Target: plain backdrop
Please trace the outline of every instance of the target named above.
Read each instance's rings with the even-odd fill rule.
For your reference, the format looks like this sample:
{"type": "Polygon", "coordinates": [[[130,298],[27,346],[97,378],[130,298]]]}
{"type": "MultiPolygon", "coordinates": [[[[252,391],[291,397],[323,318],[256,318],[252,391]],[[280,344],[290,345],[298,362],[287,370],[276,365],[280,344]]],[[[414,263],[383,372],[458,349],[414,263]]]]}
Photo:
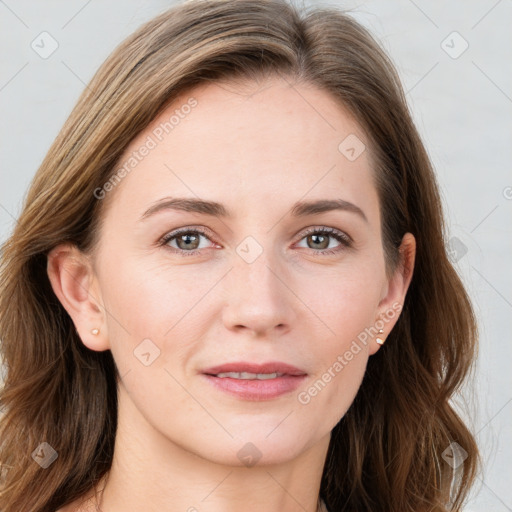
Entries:
{"type": "MultiPolygon", "coordinates": [[[[512,422],[512,265],[511,213],[512,209],[511,137],[512,115],[511,29],[512,0],[451,1],[401,0],[372,1],[332,0],[323,2],[295,0],[295,4],[334,5],[350,10],[355,18],[369,28],[390,55],[399,71],[415,121],[436,169],[445,206],[452,257],[472,297],[479,320],[481,334],[479,360],[474,378],[454,401],[480,443],[485,465],[465,511],[503,512],[512,510],[511,466],[512,422]]],[[[0,0],[0,104],[1,108],[0,135],[0,241],[5,240],[16,221],[28,185],[52,142],[90,78],[114,47],[142,23],[176,3],[168,0],[45,0],[0,0]]]]}

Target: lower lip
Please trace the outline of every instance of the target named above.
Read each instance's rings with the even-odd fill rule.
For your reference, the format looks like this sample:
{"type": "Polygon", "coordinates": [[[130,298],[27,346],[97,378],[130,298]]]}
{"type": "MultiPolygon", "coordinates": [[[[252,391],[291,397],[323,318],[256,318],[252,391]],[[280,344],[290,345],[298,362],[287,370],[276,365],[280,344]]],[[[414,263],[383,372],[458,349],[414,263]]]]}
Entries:
{"type": "Polygon", "coordinates": [[[304,381],[306,375],[295,376],[287,375],[271,379],[261,380],[257,379],[249,380],[236,379],[227,377],[221,378],[210,375],[203,374],[212,385],[221,390],[242,399],[256,401],[272,399],[293,391],[304,381]]]}

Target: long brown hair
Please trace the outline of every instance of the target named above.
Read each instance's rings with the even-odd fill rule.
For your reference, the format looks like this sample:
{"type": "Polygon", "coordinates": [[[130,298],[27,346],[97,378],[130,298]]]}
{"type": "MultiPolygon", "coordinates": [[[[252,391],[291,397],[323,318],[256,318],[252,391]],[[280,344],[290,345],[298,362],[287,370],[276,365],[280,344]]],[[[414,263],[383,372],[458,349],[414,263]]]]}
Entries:
{"type": "Polygon", "coordinates": [[[53,293],[46,271],[48,251],[64,241],[88,252],[97,240],[104,201],[97,200],[94,191],[107,182],[127,145],[179,94],[204,81],[247,79],[276,75],[321,88],[347,108],[367,134],[371,148],[380,203],[386,263],[390,271],[397,266],[399,241],[407,231],[416,236],[417,250],[414,274],[399,320],[388,337],[385,348],[369,359],[366,374],[353,404],[333,430],[319,492],[330,511],[377,510],[403,512],[460,510],[477,473],[481,459],[473,436],[448,401],[472,370],[476,353],[477,327],[468,296],[448,257],[442,209],[434,172],[410,115],[397,73],[391,62],[366,29],[338,9],[325,7],[299,9],[285,0],[198,0],[177,6],[149,21],[118,46],[93,77],[35,175],[13,234],[4,245],[1,264],[0,335],[7,375],[0,397],[3,412],[0,422],[0,509],[4,512],[52,512],[90,491],[111,468],[117,420],[117,374],[111,351],[95,352],[84,347],[68,314],[53,293]],[[58,458],[45,470],[33,461],[32,453],[44,441],[57,450],[58,458]],[[456,472],[442,455],[455,441],[468,454],[456,472]]]}

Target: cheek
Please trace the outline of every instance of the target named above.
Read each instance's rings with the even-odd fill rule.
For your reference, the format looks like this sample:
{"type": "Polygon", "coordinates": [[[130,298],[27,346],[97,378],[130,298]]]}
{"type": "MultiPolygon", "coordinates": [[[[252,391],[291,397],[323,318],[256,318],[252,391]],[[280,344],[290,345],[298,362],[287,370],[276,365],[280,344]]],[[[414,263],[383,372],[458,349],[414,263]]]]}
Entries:
{"type": "MultiPolygon", "coordinates": [[[[382,283],[381,269],[377,265],[365,264],[344,268],[323,277],[321,281],[317,281],[316,291],[309,294],[308,305],[316,316],[322,320],[325,325],[325,334],[334,341],[328,345],[331,351],[343,349],[343,345],[356,337],[367,328],[373,325],[377,319],[377,310],[380,299],[382,283]]],[[[310,282],[309,289],[315,290],[311,286],[314,282],[310,282]]]]}
{"type": "Polygon", "coordinates": [[[368,334],[368,329],[375,324],[381,284],[378,267],[373,266],[360,267],[349,272],[339,271],[332,275],[321,293],[310,294],[311,301],[307,303],[322,321],[324,335],[319,338],[323,341],[311,347],[317,362],[314,376],[298,397],[298,401],[310,411],[317,410],[319,414],[327,415],[328,421],[332,427],[340,420],[352,403],[362,382],[369,356],[368,349],[373,340],[368,334]]]}
{"type": "Polygon", "coordinates": [[[315,358],[318,362],[316,370],[307,383],[298,393],[297,400],[303,414],[322,419],[321,427],[326,431],[331,430],[345,414],[351,405],[359,389],[364,376],[368,359],[368,346],[350,333],[359,333],[359,327],[356,323],[354,318],[347,318],[347,323],[339,326],[344,328],[337,337],[331,339],[327,342],[317,346],[315,350],[315,358]],[[347,325],[349,320],[354,325],[347,325]]]}
{"type": "Polygon", "coordinates": [[[119,321],[127,331],[137,336],[153,336],[161,339],[181,318],[185,318],[211,286],[210,282],[191,272],[185,272],[179,267],[172,269],[169,265],[149,266],[140,261],[131,261],[127,259],[113,266],[113,271],[106,275],[104,281],[105,292],[103,296],[105,300],[105,307],[116,313],[119,321]]]}
{"type": "Polygon", "coordinates": [[[151,367],[179,367],[201,338],[201,331],[206,322],[207,315],[211,319],[215,306],[215,290],[210,292],[220,277],[213,272],[199,271],[181,266],[172,266],[165,262],[156,265],[146,264],[140,260],[126,258],[121,261],[104,261],[104,270],[101,277],[102,283],[102,294],[107,314],[109,339],[113,355],[121,375],[131,370],[141,371],[140,362],[136,358],[138,354],[150,353],[151,367]]]}

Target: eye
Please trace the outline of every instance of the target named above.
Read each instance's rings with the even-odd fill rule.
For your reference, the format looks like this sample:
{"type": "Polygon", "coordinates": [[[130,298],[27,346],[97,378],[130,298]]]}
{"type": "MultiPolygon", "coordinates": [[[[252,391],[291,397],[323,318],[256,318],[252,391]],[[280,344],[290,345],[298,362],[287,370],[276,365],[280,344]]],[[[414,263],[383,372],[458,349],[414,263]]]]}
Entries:
{"type": "Polygon", "coordinates": [[[307,248],[311,249],[323,255],[335,254],[352,245],[352,239],[344,233],[333,228],[323,227],[321,228],[312,228],[304,233],[301,241],[306,239],[307,248]],[[334,238],[338,242],[338,246],[333,246],[331,243],[334,238]]]}
{"type": "MultiPolygon", "coordinates": [[[[303,233],[301,240],[306,240],[307,248],[313,250],[313,252],[323,255],[337,254],[344,249],[352,246],[352,240],[350,236],[334,228],[323,227],[321,228],[312,228],[303,233]],[[337,241],[338,245],[333,247],[332,243],[333,239],[337,241]]],[[[201,245],[201,239],[211,240],[206,231],[200,228],[192,228],[182,228],[167,234],[159,240],[159,245],[167,247],[175,253],[184,256],[189,256],[198,254],[203,249],[208,248],[208,243],[201,245]]]]}
{"type": "Polygon", "coordinates": [[[203,238],[211,241],[206,232],[198,228],[190,229],[192,228],[183,228],[165,235],[160,241],[160,245],[169,247],[175,252],[185,256],[197,254],[200,250],[208,247],[208,245],[204,246],[201,246],[201,238],[203,238]]]}

